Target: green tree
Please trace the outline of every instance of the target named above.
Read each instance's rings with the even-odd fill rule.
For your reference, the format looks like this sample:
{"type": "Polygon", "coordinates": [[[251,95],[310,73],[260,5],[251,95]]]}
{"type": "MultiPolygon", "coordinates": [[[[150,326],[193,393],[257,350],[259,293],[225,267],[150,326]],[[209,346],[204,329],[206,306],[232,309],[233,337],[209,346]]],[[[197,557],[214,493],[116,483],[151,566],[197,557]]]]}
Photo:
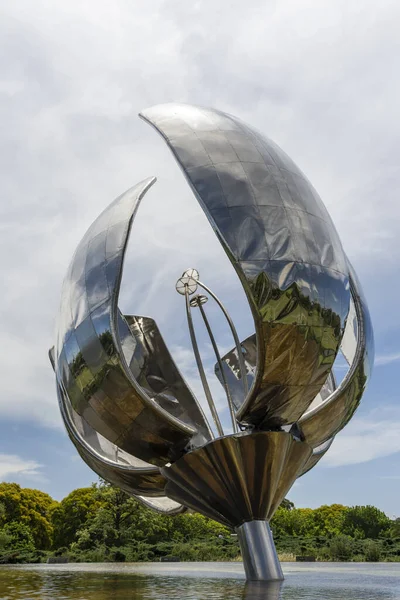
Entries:
{"type": "Polygon", "coordinates": [[[373,506],[368,505],[366,506],[355,506],[347,509],[343,523],[343,533],[351,536],[355,538],[368,538],[375,539],[388,533],[391,525],[391,521],[384,512],[373,506]]]}
{"type": "Polygon", "coordinates": [[[9,533],[4,529],[0,529],[0,554],[8,548],[11,542],[11,537],[9,533]]]}
{"type": "Polygon", "coordinates": [[[390,524],[389,533],[390,537],[395,538],[400,537],[400,518],[395,518],[397,519],[392,520],[390,524]]]}
{"type": "Polygon", "coordinates": [[[23,523],[14,521],[9,523],[5,525],[3,532],[8,536],[9,540],[6,549],[14,551],[35,552],[35,542],[29,527],[23,523]]]}
{"type": "Polygon", "coordinates": [[[346,561],[350,559],[353,554],[354,550],[354,542],[351,537],[345,535],[341,535],[333,538],[331,541],[329,548],[330,557],[335,561],[346,561]]]}
{"type": "Polygon", "coordinates": [[[80,528],[76,522],[74,528],[74,535],[64,536],[64,543],[71,543],[71,539],[77,539],[73,545],[73,550],[91,550],[103,548],[117,548],[144,540],[147,544],[154,544],[161,540],[169,539],[169,534],[171,527],[171,518],[159,514],[145,507],[139,502],[121,490],[101,480],[98,485],[91,487],[91,494],[85,498],[96,506],[96,510],[89,510],[81,513],[80,528]]]}
{"type": "Polygon", "coordinates": [[[197,513],[184,513],[184,514],[170,518],[171,526],[172,539],[177,540],[205,540],[214,539],[220,536],[225,537],[230,536],[231,532],[229,528],[197,513]]]}
{"type": "MultiPolygon", "coordinates": [[[[175,517],[171,517],[157,513],[143,505],[137,500],[124,492],[105,482],[101,482],[95,487],[96,492],[94,496],[99,504],[95,514],[89,515],[84,524],[76,533],[76,542],[72,544],[71,549],[74,553],[86,553],[85,557],[94,555],[123,560],[123,556],[128,556],[134,560],[149,560],[156,556],[163,555],[173,548],[171,544],[182,542],[191,544],[197,540],[202,542],[223,540],[230,541],[230,530],[223,526],[199,514],[186,513],[175,517]]],[[[183,556],[187,549],[179,546],[183,556]]],[[[203,547],[199,547],[194,553],[203,551],[203,547]]],[[[220,555],[223,556],[223,550],[220,549],[220,555]]]]}
{"type": "Polygon", "coordinates": [[[365,539],[363,546],[363,550],[366,562],[379,562],[381,558],[382,552],[381,546],[380,546],[379,542],[369,539],[365,539]]]}
{"type": "Polygon", "coordinates": [[[0,504],[0,524],[3,524],[5,521],[6,523],[6,515],[7,515],[5,506],[1,501],[0,504]]]}
{"type": "MultiPolygon", "coordinates": [[[[197,513],[188,512],[172,517],[154,512],[126,493],[103,481],[90,487],[74,490],[59,504],[46,494],[11,483],[0,484],[0,562],[33,562],[41,560],[54,537],[53,547],[61,554],[69,552],[73,561],[137,561],[156,560],[164,556],[177,556],[182,560],[229,560],[237,557],[239,552],[237,538],[230,535],[230,529],[197,513]]],[[[339,504],[325,505],[315,509],[296,508],[285,498],[271,522],[279,551],[305,555],[313,555],[326,560],[399,560],[400,519],[391,520],[380,510],[371,506],[346,507],[339,504]]]]}
{"type": "Polygon", "coordinates": [[[311,536],[314,534],[313,511],[312,509],[295,508],[291,510],[279,507],[271,521],[271,525],[274,533],[277,536],[293,536],[297,537],[302,536],[311,536]]]}
{"type": "Polygon", "coordinates": [[[285,499],[281,502],[280,507],[285,509],[287,510],[291,510],[295,508],[295,504],[286,498],[283,498],[285,499]]]}
{"type": "Polygon", "coordinates": [[[332,505],[325,505],[313,510],[312,518],[313,524],[313,534],[317,536],[325,536],[338,535],[343,532],[343,526],[346,514],[347,514],[348,508],[339,504],[334,504],[332,505]]]}
{"type": "Polygon", "coordinates": [[[171,519],[146,507],[125,492],[106,482],[101,481],[97,488],[98,492],[98,499],[101,503],[101,507],[91,525],[92,532],[104,528],[108,531],[109,538],[108,543],[119,546],[132,539],[137,540],[145,540],[149,543],[155,543],[160,540],[168,537],[171,525],[171,519]]]}
{"type": "Polygon", "coordinates": [[[27,526],[30,530],[34,540],[35,545],[37,549],[47,549],[51,547],[53,535],[53,526],[51,520],[51,514],[57,504],[49,495],[41,491],[35,489],[23,488],[15,483],[0,483],[0,525],[4,525],[12,522],[19,522],[27,526]]]}
{"type": "Polygon", "coordinates": [[[101,503],[99,500],[97,486],[94,485],[87,488],[79,488],[73,491],[56,506],[52,513],[52,522],[54,529],[54,538],[53,547],[56,548],[63,546],[68,546],[75,541],[76,535],[78,531],[84,528],[88,520],[94,517],[96,513],[101,507],[101,503]]]}

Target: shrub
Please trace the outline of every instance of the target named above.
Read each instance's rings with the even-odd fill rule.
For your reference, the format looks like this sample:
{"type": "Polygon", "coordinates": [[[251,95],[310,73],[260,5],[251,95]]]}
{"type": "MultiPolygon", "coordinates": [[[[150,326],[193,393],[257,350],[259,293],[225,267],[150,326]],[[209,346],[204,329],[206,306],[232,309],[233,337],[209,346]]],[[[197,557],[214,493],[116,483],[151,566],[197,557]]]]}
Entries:
{"type": "Polygon", "coordinates": [[[125,562],[126,558],[126,555],[122,552],[120,550],[116,550],[110,554],[110,559],[116,562],[125,562]]]}
{"type": "Polygon", "coordinates": [[[366,540],[364,543],[364,554],[366,562],[379,562],[382,554],[381,547],[379,543],[372,540],[366,540]]]}
{"type": "Polygon", "coordinates": [[[340,535],[332,539],[329,546],[329,550],[331,559],[335,561],[346,561],[350,559],[353,553],[354,545],[353,540],[349,537],[344,535],[340,535]]]}

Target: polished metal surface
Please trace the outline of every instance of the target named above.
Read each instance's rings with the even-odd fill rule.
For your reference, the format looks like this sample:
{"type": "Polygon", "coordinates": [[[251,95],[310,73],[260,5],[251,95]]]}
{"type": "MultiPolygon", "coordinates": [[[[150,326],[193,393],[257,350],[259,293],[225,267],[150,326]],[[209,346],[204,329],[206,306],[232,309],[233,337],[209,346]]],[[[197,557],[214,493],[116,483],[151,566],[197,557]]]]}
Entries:
{"type": "Polygon", "coordinates": [[[211,433],[205,416],[200,406],[197,402],[192,392],[185,382],[168,349],[154,320],[149,317],[130,316],[123,316],[137,345],[132,345],[132,338],[125,329],[124,335],[120,332],[122,348],[131,372],[135,375],[139,384],[156,402],[161,407],[177,418],[187,423],[194,423],[199,433],[194,435],[190,443],[190,447],[200,445],[211,438],[211,433]]]}
{"type": "Polygon", "coordinates": [[[207,303],[209,301],[208,300],[207,296],[203,295],[195,295],[190,301],[190,306],[194,308],[195,307],[199,307],[199,306],[207,303]]]}
{"type": "Polygon", "coordinates": [[[248,580],[279,581],[282,577],[268,523],[295,480],[317,465],[334,442],[335,436],[351,419],[366,388],[373,364],[373,333],[367,305],[357,276],[344,252],[331,218],[314,188],[299,169],[276,144],[236,118],[216,110],[181,104],[164,104],[140,113],[165,139],[239,277],[253,315],[254,332],[242,342],[222,301],[201,279],[197,269],[185,269],[175,287],[184,298],[194,355],[216,430],[217,440],[201,407],[179,371],[153,318],[122,314],[117,306],[126,247],[139,203],[156,178],[146,179],[115,200],[93,223],[78,246],[63,282],[55,347],[50,351],[61,412],[69,437],[86,463],[98,474],[164,514],[177,514],[189,508],[237,530],[248,580]],[[226,393],[233,433],[226,435],[203,367],[191,313],[198,307],[216,357],[215,373],[226,393]],[[223,356],[203,305],[210,297],[218,304],[233,336],[233,349],[223,356]],[[333,371],[339,349],[350,367],[339,385],[333,371]]]}
{"type": "Polygon", "coordinates": [[[223,304],[213,291],[209,288],[202,282],[198,281],[198,285],[210,294],[215,301],[218,305],[222,312],[228,324],[232,334],[235,344],[239,368],[238,374],[241,380],[243,388],[243,393],[245,398],[247,395],[249,390],[248,381],[246,374],[246,370],[245,363],[243,355],[242,346],[239,339],[236,329],[232,320],[228,312],[225,308],[223,304]]]}
{"type": "MultiPolygon", "coordinates": [[[[319,446],[334,436],[348,423],[358,406],[367,384],[372,368],[374,352],[372,326],[368,310],[361,287],[351,266],[351,272],[350,281],[357,322],[357,343],[352,364],[343,381],[325,401],[305,413],[299,420],[299,425],[307,442],[314,448],[319,446]]],[[[349,327],[353,336],[354,326],[353,322],[349,322],[349,327]]]]}
{"type": "MultiPolygon", "coordinates": [[[[77,248],[64,281],[55,354],[55,368],[57,376],[64,386],[74,409],[91,427],[123,450],[148,462],[161,465],[179,456],[187,445],[204,443],[210,439],[210,434],[199,406],[187,388],[176,403],[165,400],[164,389],[173,394],[173,383],[169,380],[169,389],[153,369],[163,363],[163,375],[177,373],[176,368],[164,345],[155,345],[141,325],[138,318],[134,328],[130,328],[117,306],[124,254],[133,218],[142,197],[156,179],[150,178],[128,191],[111,204],[92,225],[77,248]],[[162,406],[168,403],[168,409],[162,406]]],[[[184,381],[180,380],[176,387],[182,388],[184,381]]]]}
{"type": "MultiPolygon", "coordinates": [[[[69,437],[83,460],[95,472],[101,477],[133,495],[145,505],[161,513],[171,515],[179,514],[187,510],[186,508],[165,496],[166,479],[161,475],[160,469],[128,454],[110,442],[95,430],[73,409],[61,382],[57,382],[57,392],[61,414],[69,437]]],[[[49,352],[51,362],[54,368],[54,347],[49,352]]]]}
{"type": "Polygon", "coordinates": [[[305,474],[313,468],[325,454],[331,446],[334,440],[333,436],[325,442],[319,446],[313,448],[313,452],[309,459],[298,476],[299,477],[305,474]]]}
{"type": "MultiPolygon", "coordinates": [[[[201,300],[207,297],[203,296],[198,296],[197,305],[199,309],[203,319],[205,325],[216,357],[217,363],[220,367],[222,369],[222,364],[218,346],[215,340],[210,324],[203,307],[204,302],[201,300]]],[[[232,425],[233,432],[236,433],[238,429],[233,403],[229,387],[222,370],[223,382],[223,383],[227,399],[232,425]]]]}
{"type": "Polygon", "coordinates": [[[283,574],[274,543],[271,530],[267,521],[257,520],[247,522],[236,528],[236,532],[238,536],[246,577],[250,581],[281,581],[284,579],[283,574]]]}
{"type": "MultiPolygon", "coordinates": [[[[203,307],[208,301],[208,297],[204,295],[199,295],[193,296],[189,301],[189,295],[193,293],[193,281],[184,275],[178,282],[176,289],[180,294],[180,282],[186,281],[185,285],[186,309],[190,336],[195,357],[203,387],[214,421],[216,424],[219,435],[223,435],[223,431],[207,381],[198,348],[190,308],[199,308],[200,313],[207,332],[219,367],[226,396],[231,419],[233,433],[238,432],[238,425],[235,414],[235,410],[232,399],[230,388],[226,379],[220,354],[212,329],[203,307]]],[[[235,340],[238,340],[236,330],[225,308],[212,291],[207,288],[209,292],[216,301],[228,321],[235,340]]],[[[247,378],[242,374],[245,373],[244,365],[241,364],[241,371],[242,381],[246,380],[246,394],[248,390],[247,385],[247,378]]],[[[203,287],[206,288],[199,280],[197,276],[196,285],[197,290],[197,283],[203,287]]],[[[241,355],[240,342],[237,341],[237,346],[241,355]]],[[[191,269],[191,272],[199,273],[195,270],[191,269]]]]}
{"type": "Polygon", "coordinates": [[[211,392],[207,379],[201,358],[196,338],[191,312],[191,308],[189,296],[190,291],[190,282],[185,284],[185,300],[187,320],[188,324],[191,342],[199,374],[203,388],[208,404],[209,408],[219,436],[223,436],[224,434],[222,426],[211,392]]]}
{"type": "Polygon", "coordinates": [[[237,414],[238,421],[266,428],[290,424],[299,419],[318,393],[330,372],[342,338],[349,306],[348,266],[338,235],[327,211],[315,190],[289,157],[274,143],[234,117],[218,111],[185,105],[167,104],[145,110],[141,114],[163,137],[172,151],[241,280],[253,313],[257,343],[257,367],[250,393],[243,399],[237,414]]]}
{"type": "Polygon", "coordinates": [[[246,521],[270,519],[312,454],[312,448],[304,442],[296,441],[290,433],[269,431],[252,433],[243,432],[220,438],[202,447],[187,453],[177,461],[160,470],[167,480],[166,493],[169,497],[224,524],[236,527],[246,521]]]}

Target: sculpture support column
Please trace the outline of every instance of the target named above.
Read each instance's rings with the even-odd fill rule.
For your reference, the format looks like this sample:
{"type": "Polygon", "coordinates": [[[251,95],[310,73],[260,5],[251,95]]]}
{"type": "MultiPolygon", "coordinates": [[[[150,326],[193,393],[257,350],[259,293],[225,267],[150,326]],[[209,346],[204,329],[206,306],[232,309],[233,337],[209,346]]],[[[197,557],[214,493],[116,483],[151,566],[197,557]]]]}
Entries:
{"type": "Polygon", "coordinates": [[[277,554],[270,527],[268,522],[264,520],[255,520],[247,522],[236,528],[241,550],[243,562],[247,580],[254,581],[280,581],[284,579],[280,563],[277,554]]]}

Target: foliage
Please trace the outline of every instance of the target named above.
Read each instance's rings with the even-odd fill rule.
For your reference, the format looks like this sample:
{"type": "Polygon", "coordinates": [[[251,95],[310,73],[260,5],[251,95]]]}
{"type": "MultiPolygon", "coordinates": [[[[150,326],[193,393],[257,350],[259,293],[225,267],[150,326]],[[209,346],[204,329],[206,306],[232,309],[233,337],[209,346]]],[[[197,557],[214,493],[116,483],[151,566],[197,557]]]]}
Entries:
{"type": "Polygon", "coordinates": [[[54,529],[54,545],[56,548],[60,546],[70,545],[75,539],[77,531],[84,527],[87,522],[96,515],[97,510],[101,507],[97,497],[97,487],[93,486],[86,488],[79,488],[73,491],[56,506],[52,514],[52,522],[54,529]]]}
{"type": "Polygon", "coordinates": [[[12,538],[10,534],[4,528],[0,530],[0,554],[4,552],[10,547],[12,538]]]}
{"type": "Polygon", "coordinates": [[[343,524],[343,532],[346,534],[356,538],[369,538],[374,539],[388,533],[390,529],[391,523],[390,519],[386,515],[386,514],[375,507],[371,506],[356,506],[347,509],[343,524]]]}
{"type": "Polygon", "coordinates": [[[324,536],[339,535],[343,530],[343,525],[348,508],[339,504],[334,504],[329,506],[325,505],[313,510],[313,534],[319,536],[324,536]]]}
{"type": "Polygon", "coordinates": [[[33,537],[36,549],[47,549],[51,547],[53,539],[53,525],[51,521],[51,516],[54,509],[57,504],[48,494],[38,490],[26,488],[21,488],[17,483],[0,483],[0,527],[11,522],[20,522],[28,527],[33,537]]]}
{"type": "Polygon", "coordinates": [[[296,509],[296,508],[289,510],[279,507],[274,516],[271,522],[272,529],[275,536],[277,537],[281,535],[300,536],[311,534],[312,530],[312,523],[313,513],[312,509],[296,509]]]}
{"type": "MultiPolygon", "coordinates": [[[[142,505],[135,499],[129,496],[124,492],[102,481],[94,490],[94,498],[98,504],[98,509],[92,517],[86,519],[85,526],[77,530],[75,539],[70,548],[75,553],[81,553],[95,548],[100,549],[115,549],[131,546],[133,550],[125,552],[125,557],[130,556],[132,560],[149,560],[152,554],[162,556],[162,551],[151,549],[154,545],[170,542],[177,543],[198,540],[216,539],[220,536],[230,535],[230,531],[225,527],[199,514],[187,514],[171,517],[161,515],[142,505]]],[[[172,545],[168,552],[178,551],[172,545]]]]}
{"type": "Polygon", "coordinates": [[[380,544],[373,540],[367,539],[364,544],[364,554],[366,562],[379,562],[382,554],[382,552],[380,544]]]}
{"type": "Polygon", "coordinates": [[[400,539],[400,518],[397,518],[390,522],[389,535],[394,538],[399,537],[400,539]]]}
{"type": "MultiPolygon", "coordinates": [[[[0,562],[35,562],[46,560],[52,542],[52,553],[56,556],[67,555],[71,561],[82,562],[112,561],[119,562],[154,561],[171,558],[186,561],[216,561],[237,560],[240,555],[237,537],[226,527],[199,514],[188,512],[171,518],[152,511],[124,492],[101,480],[91,487],[74,490],[58,504],[47,495],[37,490],[25,489],[16,484],[0,484],[0,562]]],[[[283,556],[312,556],[319,560],[342,561],[377,561],[381,560],[400,561],[400,519],[390,520],[383,512],[372,506],[345,507],[339,504],[325,505],[315,509],[297,508],[286,498],[273,517],[271,523],[278,552],[283,556]]]]}
{"type": "Polygon", "coordinates": [[[6,524],[0,532],[0,563],[5,562],[36,562],[38,557],[38,552],[35,547],[35,543],[30,528],[22,522],[10,521],[12,522],[6,524]]]}
{"type": "Polygon", "coordinates": [[[280,508],[286,509],[287,510],[291,510],[295,508],[295,506],[293,502],[292,502],[288,499],[284,498],[282,502],[281,503],[280,508]]]}
{"type": "Polygon", "coordinates": [[[352,539],[348,536],[343,535],[339,535],[331,540],[329,547],[329,553],[332,560],[337,561],[346,561],[350,559],[354,552],[354,544],[352,539]]]}
{"type": "Polygon", "coordinates": [[[3,529],[3,533],[8,537],[8,544],[6,545],[6,549],[30,551],[35,551],[35,543],[31,532],[28,526],[20,522],[11,521],[13,522],[6,524],[3,529]]]}

